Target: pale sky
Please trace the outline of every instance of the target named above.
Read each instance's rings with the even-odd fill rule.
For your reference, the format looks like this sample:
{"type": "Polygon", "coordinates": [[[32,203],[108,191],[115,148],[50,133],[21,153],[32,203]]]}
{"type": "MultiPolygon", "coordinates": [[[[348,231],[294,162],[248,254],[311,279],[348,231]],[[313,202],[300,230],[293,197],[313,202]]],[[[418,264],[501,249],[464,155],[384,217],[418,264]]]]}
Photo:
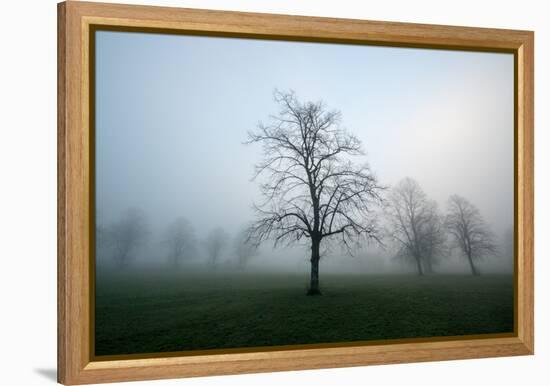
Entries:
{"type": "Polygon", "coordinates": [[[96,193],[99,221],[112,222],[127,206],[139,206],[149,214],[153,227],[163,227],[177,216],[185,216],[196,227],[199,238],[218,225],[231,232],[252,219],[251,204],[259,199],[257,184],[251,181],[253,166],[261,157],[259,147],[245,146],[246,132],[279,110],[272,99],[274,89],[295,91],[301,100],[323,100],[329,108],[342,111],[342,125],[361,139],[367,156],[357,161],[367,161],[384,185],[391,185],[407,176],[417,179],[430,198],[437,199],[443,211],[448,196],[455,193],[464,196],[477,206],[498,234],[513,225],[513,58],[511,54],[257,40],[99,31],[96,39],[96,193]]]}

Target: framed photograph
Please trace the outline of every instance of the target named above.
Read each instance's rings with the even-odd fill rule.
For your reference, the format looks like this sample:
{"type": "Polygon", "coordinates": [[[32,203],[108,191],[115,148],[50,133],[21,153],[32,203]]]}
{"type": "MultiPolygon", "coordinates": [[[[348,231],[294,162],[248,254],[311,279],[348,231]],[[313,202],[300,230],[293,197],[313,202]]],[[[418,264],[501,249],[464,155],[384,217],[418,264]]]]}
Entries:
{"type": "Polygon", "coordinates": [[[534,347],[533,318],[533,32],[523,31],[78,2],[69,1],[58,5],[58,188],[58,382],[76,384],[533,354],[534,347]]]}

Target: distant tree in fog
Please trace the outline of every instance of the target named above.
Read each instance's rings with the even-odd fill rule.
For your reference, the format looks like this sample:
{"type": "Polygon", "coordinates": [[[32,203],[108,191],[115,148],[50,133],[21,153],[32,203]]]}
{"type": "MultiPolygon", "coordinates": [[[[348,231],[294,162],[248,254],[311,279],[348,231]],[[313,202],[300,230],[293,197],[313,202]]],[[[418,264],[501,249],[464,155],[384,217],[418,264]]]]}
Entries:
{"type": "Polygon", "coordinates": [[[251,241],[248,236],[248,229],[246,228],[236,234],[233,241],[233,246],[235,254],[236,255],[239,268],[243,269],[247,265],[251,258],[257,255],[258,251],[258,246],[251,241]]]}
{"type": "Polygon", "coordinates": [[[96,209],[95,218],[95,252],[96,264],[103,264],[111,243],[108,227],[105,226],[103,218],[100,211],[96,209]]]}
{"type": "Polygon", "coordinates": [[[448,214],[446,218],[446,225],[457,247],[467,259],[471,270],[472,275],[476,276],[480,274],[479,270],[475,265],[475,261],[489,255],[495,255],[497,252],[497,248],[494,242],[494,236],[477,208],[463,197],[456,195],[452,195],[448,201],[448,214]]]}
{"type": "Polygon", "coordinates": [[[129,208],[122,214],[121,218],[107,229],[108,236],[114,249],[114,260],[121,266],[127,265],[134,256],[137,249],[145,243],[150,233],[149,227],[145,213],[141,210],[137,208],[129,208]]]}
{"type": "Polygon", "coordinates": [[[388,210],[391,236],[398,245],[398,257],[410,261],[415,265],[418,275],[433,272],[433,266],[446,253],[445,248],[446,237],[442,218],[438,210],[436,202],[428,199],[418,182],[411,178],[404,178],[390,191],[388,210]]]}
{"type": "Polygon", "coordinates": [[[228,241],[228,236],[226,232],[220,227],[219,227],[212,230],[207,236],[203,243],[204,248],[207,254],[210,263],[214,268],[219,263],[219,259],[221,255],[223,250],[226,246],[228,241]]]}
{"type": "Polygon", "coordinates": [[[108,252],[112,243],[111,242],[110,236],[108,228],[101,224],[97,222],[97,218],[96,216],[95,237],[95,260],[96,264],[101,265],[105,263],[108,252]]]}
{"type": "Polygon", "coordinates": [[[180,217],[170,224],[166,230],[163,242],[167,247],[169,251],[169,258],[175,266],[180,265],[183,259],[191,258],[195,256],[197,251],[196,245],[197,243],[194,229],[190,222],[185,217],[180,217]]]}
{"type": "Polygon", "coordinates": [[[360,140],[340,127],[341,114],[337,111],[329,111],[322,102],[300,102],[292,91],[285,93],[276,91],[274,97],[280,108],[278,115],[272,117],[268,124],[260,123],[255,132],[249,132],[248,144],[261,144],[263,152],[263,160],[256,165],[255,178],[266,177],[260,188],[265,201],[255,207],[257,220],[249,229],[249,238],[257,244],[272,238],[276,247],[280,243],[292,244],[306,239],[311,248],[311,267],[309,295],[319,295],[319,267],[321,242],[326,239],[337,240],[348,249],[352,247],[351,243],[360,240],[379,240],[379,229],[375,220],[374,209],[382,201],[380,194],[382,189],[375,176],[367,165],[355,165],[349,158],[364,155],[360,140]]]}
{"type": "Polygon", "coordinates": [[[108,231],[105,226],[96,222],[95,233],[96,250],[97,249],[101,249],[105,247],[108,243],[109,236],[108,231]]]}
{"type": "Polygon", "coordinates": [[[512,269],[515,257],[515,251],[514,232],[513,228],[509,228],[504,232],[502,242],[501,254],[505,261],[510,262],[510,266],[512,269]]]}
{"type": "Polygon", "coordinates": [[[432,200],[431,204],[433,212],[427,222],[425,235],[422,248],[423,250],[423,256],[422,261],[425,273],[433,273],[433,267],[440,263],[441,259],[445,257],[449,254],[449,249],[447,246],[447,235],[443,217],[439,212],[436,202],[432,200]]]}

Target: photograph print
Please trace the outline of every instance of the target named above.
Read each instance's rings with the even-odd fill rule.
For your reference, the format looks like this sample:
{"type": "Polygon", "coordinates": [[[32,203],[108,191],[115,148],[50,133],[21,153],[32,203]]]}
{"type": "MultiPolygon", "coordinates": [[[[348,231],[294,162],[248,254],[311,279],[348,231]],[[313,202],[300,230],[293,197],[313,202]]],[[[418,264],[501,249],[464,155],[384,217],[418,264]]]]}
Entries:
{"type": "Polygon", "coordinates": [[[93,334],[95,356],[163,355],[264,350],[269,348],[316,347],[509,336],[515,332],[515,194],[514,57],[512,53],[190,35],[97,28],[93,41],[94,139],[94,307],[93,334]]]}

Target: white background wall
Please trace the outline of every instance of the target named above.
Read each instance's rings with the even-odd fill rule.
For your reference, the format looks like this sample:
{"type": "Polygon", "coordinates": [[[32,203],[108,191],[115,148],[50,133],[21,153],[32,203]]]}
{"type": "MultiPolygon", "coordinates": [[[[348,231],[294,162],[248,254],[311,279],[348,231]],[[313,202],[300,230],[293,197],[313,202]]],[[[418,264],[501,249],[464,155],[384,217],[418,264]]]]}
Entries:
{"type": "MultiPolygon", "coordinates": [[[[56,363],[56,2],[52,0],[3,1],[0,11],[0,132],[0,356],[1,360],[0,385],[45,385],[54,383],[56,363]]],[[[525,357],[382,366],[345,369],[291,372],[135,383],[140,384],[204,386],[253,385],[335,385],[392,384],[423,385],[491,385],[547,384],[550,353],[548,294],[550,290],[548,219],[550,188],[550,175],[545,167],[550,164],[549,104],[550,32],[549,24],[550,14],[545,1],[490,1],[468,0],[453,1],[405,0],[397,1],[243,0],[222,0],[144,1],[135,0],[131,2],[145,4],[365,19],[536,30],[536,347],[536,356],[525,357]]]]}

